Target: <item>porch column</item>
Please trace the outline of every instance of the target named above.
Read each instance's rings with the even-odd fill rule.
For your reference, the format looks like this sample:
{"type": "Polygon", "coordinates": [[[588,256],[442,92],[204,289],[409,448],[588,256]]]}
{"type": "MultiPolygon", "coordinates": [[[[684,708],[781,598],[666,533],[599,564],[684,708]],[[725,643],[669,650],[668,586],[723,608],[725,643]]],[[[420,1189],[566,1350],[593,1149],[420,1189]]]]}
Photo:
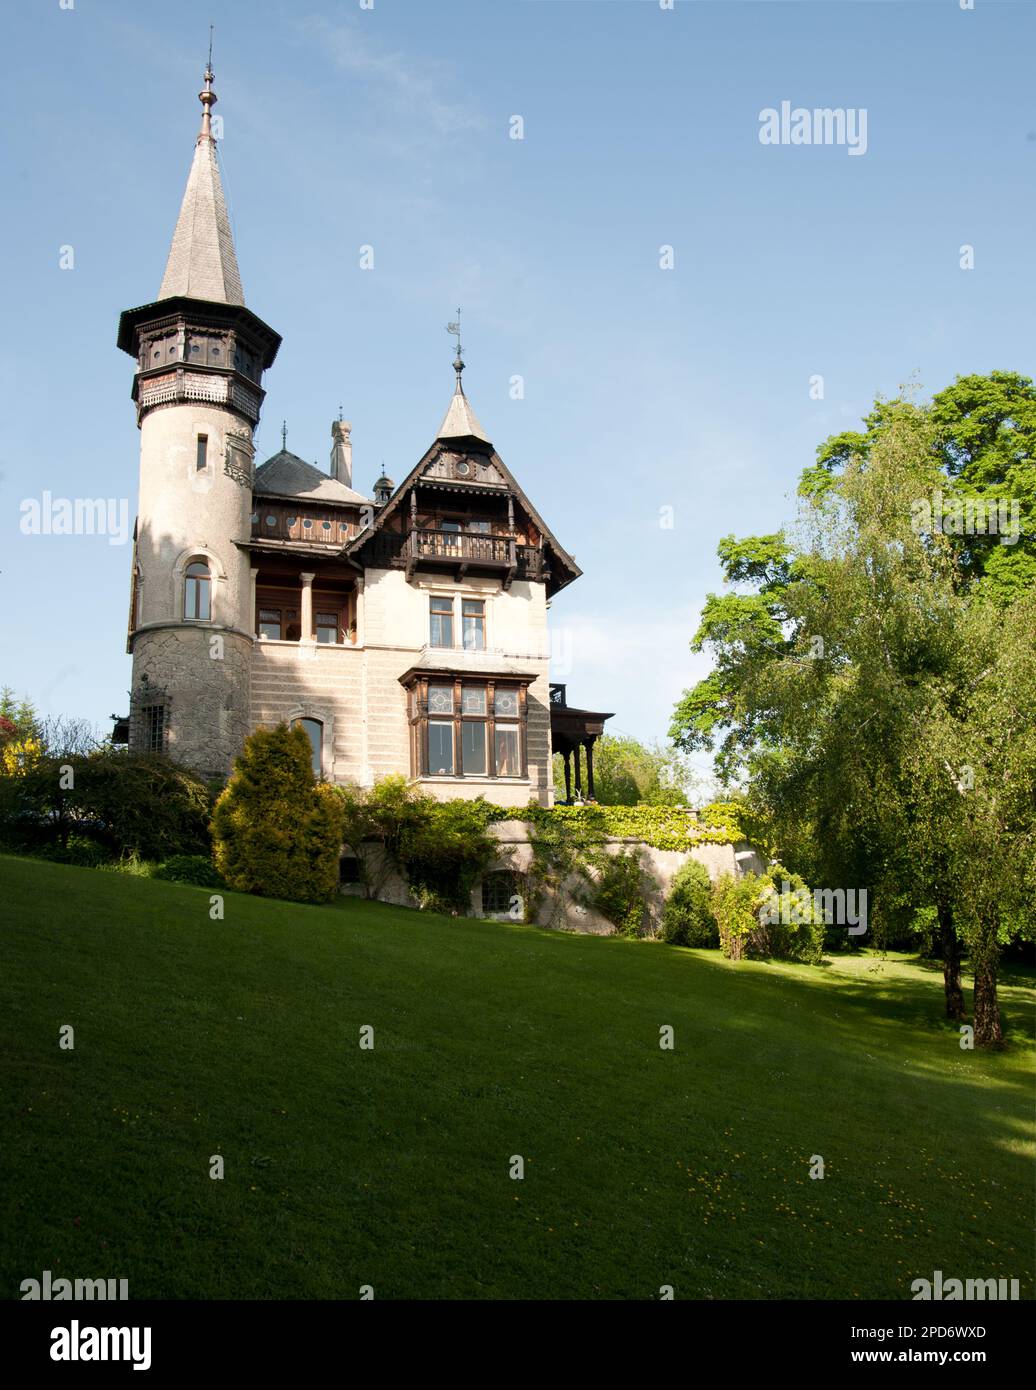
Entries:
{"type": "Polygon", "coordinates": [[[595,796],[593,766],[593,749],[594,739],[590,738],[586,742],[585,746],[586,752],[587,776],[587,793],[589,801],[595,801],[595,796]]]}
{"type": "Polygon", "coordinates": [[[300,642],[310,642],[314,641],[313,626],[313,606],[312,585],[315,578],[315,572],[299,574],[302,583],[301,604],[301,627],[300,642]]]}
{"type": "Polygon", "coordinates": [[[567,746],[562,755],[563,759],[565,783],[565,796],[566,802],[571,802],[571,751],[567,746]]]}
{"type": "Polygon", "coordinates": [[[575,788],[577,799],[582,799],[581,767],[580,758],[580,746],[577,741],[574,747],[575,771],[575,788]]]}
{"type": "Polygon", "coordinates": [[[364,576],[360,574],[355,581],[355,611],[356,633],[356,645],[360,646],[364,644],[364,576]]]}
{"type": "Polygon", "coordinates": [[[254,636],[258,636],[258,626],[256,601],[257,593],[257,577],[259,572],[257,568],[250,568],[250,592],[251,616],[249,626],[254,636]]]}

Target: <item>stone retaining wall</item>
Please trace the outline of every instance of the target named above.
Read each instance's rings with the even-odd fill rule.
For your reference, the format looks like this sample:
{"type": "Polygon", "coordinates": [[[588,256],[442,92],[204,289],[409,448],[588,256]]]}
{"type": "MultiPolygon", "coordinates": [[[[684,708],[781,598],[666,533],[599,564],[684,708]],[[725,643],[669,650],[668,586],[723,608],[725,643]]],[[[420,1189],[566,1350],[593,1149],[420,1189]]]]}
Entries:
{"type": "MultiPolygon", "coordinates": [[[[603,847],[610,855],[638,848],[649,885],[647,898],[650,929],[657,927],[661,911],[677,873],[690,859],[703,864],[713,882],[726,873],[737,876],[764,871],[766,860],[750,844],[700,844],[683,851],[659,850],[636,838],[610,837],[603,847]]],[[[579,880],[564,884],[560,893],[543,898],[535,919],[538,925],[592,934],[611,935],[617,930],[610,921],[577,901],[579,880]]],[[[511,872],[520,876],[528,873],[533,862],[533,824],[515,819],[491,824],[488,831],[499,843],[499,855],[487,872],[511,872]]],[[[384,882],[377,896],[383,902],[412,907],[418,906],[405,880],[385,863],[380,846],[372,845],[364,856],[384,882]]],[[[484,912],[482,906],[482,884],[477,885],[471,894],[470,916],[500,920],[513,920],[512,912],[484,912]]],[[[359,885],[344,885],[341,892],[357,897],[364,891],[359,885]]],[[[518,921],[523,917],[518,906],[518,921]]]]}

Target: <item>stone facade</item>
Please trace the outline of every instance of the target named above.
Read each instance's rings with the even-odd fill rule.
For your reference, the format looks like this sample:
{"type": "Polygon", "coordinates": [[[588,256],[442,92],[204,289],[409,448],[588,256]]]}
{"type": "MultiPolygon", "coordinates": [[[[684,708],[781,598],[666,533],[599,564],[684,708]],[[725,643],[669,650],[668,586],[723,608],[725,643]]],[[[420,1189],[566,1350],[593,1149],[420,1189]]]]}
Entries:
{"type": "Polygon", "coordinates": [[[133,699],[130,718],[130,743],[141,748],[148,746],[149,710],[162,709],[164,747],[170,755],[210,780],[224,779],[251,726],[249,696],[252,659],[251,640],[211,624],[178,624],[154,626],[135,634],[133,645],[133,699]]]}

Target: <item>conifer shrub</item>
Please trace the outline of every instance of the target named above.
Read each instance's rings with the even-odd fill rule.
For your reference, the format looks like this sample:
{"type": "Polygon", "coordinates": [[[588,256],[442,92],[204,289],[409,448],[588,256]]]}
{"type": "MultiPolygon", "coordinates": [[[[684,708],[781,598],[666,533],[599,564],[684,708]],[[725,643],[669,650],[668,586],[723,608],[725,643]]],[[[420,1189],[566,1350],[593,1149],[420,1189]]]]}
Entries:
{"type": "Polygon", "coordinates": [[[313,778],[310,741],[302,728],[281,723],[274,729],[260,728],[246,739],[242,755],[236,760],[233,775],[216,803],[212,821],[214,859],[218,871],[230,889],[301,902],[323,902],[335,898],[344,815],[341,798],[332,787],[313,778]]]}
{"type": "Polygon", "coordinates": [[[707,869],[697,861],[689,860],[675,875],[662,913],[659,932],[659,938],[674,945],[715,948],[720,944],[718,925],[712,904],[712,888],[707,869]]]}

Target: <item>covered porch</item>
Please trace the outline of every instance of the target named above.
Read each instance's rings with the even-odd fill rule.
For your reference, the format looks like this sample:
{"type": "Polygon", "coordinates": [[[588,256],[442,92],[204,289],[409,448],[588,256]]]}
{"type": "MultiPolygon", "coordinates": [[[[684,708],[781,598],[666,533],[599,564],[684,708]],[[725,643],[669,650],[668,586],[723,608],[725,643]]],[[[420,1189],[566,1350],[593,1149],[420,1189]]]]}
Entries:
{"type": "Polygon", "coordinates": [[[550,684],[550,711],[552,751],[562,756],[564,768],[565,794],[563,802],[557,797],[556,804],[575,804],[595,801],[593,754],[595,744],[603,733],[605,722],[614,715],[610,712],[592,711],[569,706],[567,702],[567,690],[564,684],[550,684]],[[585,754],[586,786],[584,791],[582,762],[585,754]]]}

